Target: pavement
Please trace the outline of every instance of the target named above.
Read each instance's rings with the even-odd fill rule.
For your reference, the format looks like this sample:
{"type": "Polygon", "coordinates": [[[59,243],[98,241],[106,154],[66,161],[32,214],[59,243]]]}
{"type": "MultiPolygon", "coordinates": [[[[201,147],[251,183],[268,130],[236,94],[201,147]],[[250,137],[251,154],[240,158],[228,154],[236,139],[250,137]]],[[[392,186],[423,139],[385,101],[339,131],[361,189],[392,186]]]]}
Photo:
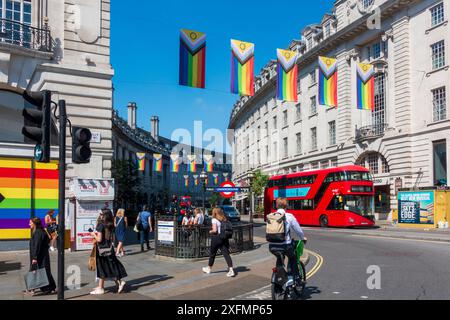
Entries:
{"type": "MultiPolygon", "coordinates": [[[[65,298],[76,300],[146,300],[150,299],[203,300],[230,299],[270,284],[271,270],[275,263],[275,258],[268,252],[268,245],[263,237],[254,236],[255,249],[241,253],[232,255],[236,276],[232,278],[226,278],[227,269],[224,259],[218,256],[211,274],[207,275],[202,272],[201,268],[207,265],[207,259],[201,261],[189,262],[165,258],[156,257],[153,250],[140,253],[140,245],[134,244],[125,247],[126,253],[125,257],[120,258],[126,269],[129,276],[125,279],[128,283],[123,294],[117,294],[114,282],[107,282],[106,287],[107,294],[100,296],[93,296],[88,294],[96,286],[95,277],[95,272],[90,272],[87,268],[89,252],[65,252],[66,275],[66,285],[65,298]]],[[[38,296],[32,297],[24,296],[21,292],[24,288],[24,275],[28,272],[29,262],[28,250],[0,252],[0,282],[2,289],[0,293],[0,300],[54,300],[57,296],[38,296]]],[[[51,252],[51,262],[53,277],[57,280],[57,252],[51,252]]],[[[309,261],[309,255],[306,251],[302,259],[306,265],[309,261]]]]}

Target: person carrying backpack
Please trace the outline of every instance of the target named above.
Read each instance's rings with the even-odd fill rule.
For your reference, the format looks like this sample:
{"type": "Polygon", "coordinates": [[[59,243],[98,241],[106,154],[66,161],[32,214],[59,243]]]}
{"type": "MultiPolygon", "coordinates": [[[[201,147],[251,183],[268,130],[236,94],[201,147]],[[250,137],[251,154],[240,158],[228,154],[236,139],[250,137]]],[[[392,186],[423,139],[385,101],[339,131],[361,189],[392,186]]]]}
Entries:
{"type": "Polygon", "coordinates": [[[276,267],[284,267],[284,257],[287,256],[289,265],[295,278],[298,279],[300,275],[296,259],[295,250],[290,233],[291,227],[302,241],[306,242],[307,240],[299,224],[296,219],[292,214],[285,211],[287,207],[288,202],[286,198],[279,198],[276,200],[277,212],[267,215],[266,235],[266,239],[269,243],[269,251],[277,257],[276,267]]]}
{"type": "Polygon", "coordinates": [[[202,270],[205,273],[209,274],[214,264],[215,258],[218,250],[220,249],[225,259],[228,266],[228,270],[227,277],[234,277],[235,273],[233,267],[233,263],[230,256],[229,249],[230,245],[229,243],[229,239],[232,238],[233,232],[231,223],[227,219],[222,209],[217,207],[212,210],[212,230],[210,231],[211,237],[211,244],[209,262],[207,267],[203,267],[202,270]]]}

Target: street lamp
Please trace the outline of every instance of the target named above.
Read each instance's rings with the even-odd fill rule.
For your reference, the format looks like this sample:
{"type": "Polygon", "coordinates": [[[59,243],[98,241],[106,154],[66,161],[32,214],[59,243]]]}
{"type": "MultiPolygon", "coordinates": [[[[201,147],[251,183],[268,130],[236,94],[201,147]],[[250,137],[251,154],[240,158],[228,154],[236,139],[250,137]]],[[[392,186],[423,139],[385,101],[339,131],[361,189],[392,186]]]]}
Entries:
{"type": "Polygon", "coordinates": [[[250,190],[249,194],[250,200],[250,213],[250,223],[254,224],[253,223],[253,189],[252,187],[253,181],[255,177],[253,170],[250,170],[247,175],[248,181],[249,179],[250,190]]]}
{"type": "Polygon", "coordinates": [[[201,179],[203,187],[203,211],[205,214],[205,200],[206,184],[206,180],[208,177],[207,173],[204,171],[202,171],[199,177],[201,179]]]}

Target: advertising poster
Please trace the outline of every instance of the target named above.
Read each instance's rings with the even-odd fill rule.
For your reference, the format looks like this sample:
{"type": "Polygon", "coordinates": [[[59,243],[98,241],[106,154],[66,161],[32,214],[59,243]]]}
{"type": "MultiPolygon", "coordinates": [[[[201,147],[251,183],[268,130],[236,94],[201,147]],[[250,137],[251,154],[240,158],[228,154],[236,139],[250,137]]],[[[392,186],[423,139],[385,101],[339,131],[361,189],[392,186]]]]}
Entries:
{"type": "Polygon", "coordinates": [[[157,229],[158,231],[157,237],[158,237],[157,241],[160,242],[164,243],[171,244],[174,242],[174,222],[172,221],[158,221],[157,229]]]}
{"type": "Polygon", "coordinates": [[[399,192],[398,195],[398,222],[401,223],[426,224],[434,224],[434,191],[413,191],[411,192],[399,192]]]}

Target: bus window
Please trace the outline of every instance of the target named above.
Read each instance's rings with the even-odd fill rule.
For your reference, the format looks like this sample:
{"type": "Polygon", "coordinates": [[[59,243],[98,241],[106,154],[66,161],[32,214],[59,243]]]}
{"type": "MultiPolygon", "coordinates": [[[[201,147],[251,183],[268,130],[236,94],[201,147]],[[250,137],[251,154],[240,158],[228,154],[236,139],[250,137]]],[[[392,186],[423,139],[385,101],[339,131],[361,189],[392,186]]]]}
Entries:
{"type": "Polygon", "coordinates": [[[314,210],[313,201],[314,200],[308,199],[304,200],[290,200],[288,201],[288,205],[289,209],[294,210],[314,210]]]}

